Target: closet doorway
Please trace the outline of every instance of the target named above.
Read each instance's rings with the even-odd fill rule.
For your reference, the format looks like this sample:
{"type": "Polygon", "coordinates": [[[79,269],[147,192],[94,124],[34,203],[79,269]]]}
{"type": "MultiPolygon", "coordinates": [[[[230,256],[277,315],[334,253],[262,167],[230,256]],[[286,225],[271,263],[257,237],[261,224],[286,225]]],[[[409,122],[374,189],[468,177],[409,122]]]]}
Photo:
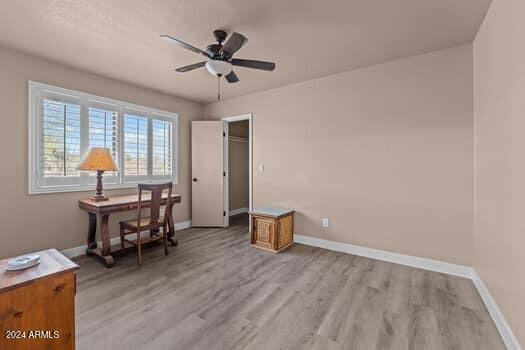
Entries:
{"type": "Polygon", "coordinates": [[[224,168],[226,169],[224,199],[224,207],[228,208],[226,218],[227,222],[225,226],[229,226],[229,217],[244,216],[249,221],[248,213],[252,208],[252,118],[251,114],[222,118],[227,123],[224,152],[224,168]]]}

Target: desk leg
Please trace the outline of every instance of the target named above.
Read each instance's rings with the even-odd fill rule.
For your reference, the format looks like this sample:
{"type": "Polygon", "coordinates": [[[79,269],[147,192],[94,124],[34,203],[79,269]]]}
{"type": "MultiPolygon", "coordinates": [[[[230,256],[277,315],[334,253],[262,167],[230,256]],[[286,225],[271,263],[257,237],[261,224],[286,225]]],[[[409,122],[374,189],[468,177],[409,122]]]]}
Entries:
{"type": "Polygon", "coordinates": [[[173,207],[173,203],[169,208],[168,213],[168,225],[169,229],[168,240],[171,244],[172,246],[176,246],[178,245],[178,241],[175,238],[175,228],[173,216],[172,211],[173,207]]]}
{"type": "Polygon", "coordinates": [[[114,264],[114,259],[112,255],[111,257],[110,250],[111,250],[108,223],[109,215],[101,215],[101,221],[100,234],[102,241],[102,249],[97,247],[96,236],[97,217],[95,214],[89,213],[88,245],[86,252],[87,255],[94,255],[100,257],[103,261],[106,267],[112,267],[114,264]]]}
{"type": "Polygon", "coordinates": [[[94,249],[97,248],[96,236],[97,218],[96,214],[90,213],[88,213],[89,217],[88,235],[87,244],[88,250],[94,249]]]}
{"type": "Polygon", "coordinates": [[[112,267],[114,264],[114,260],[110,253],[111,249],[110,236],[108,224],[109,220],[109,215],[101,215],[101,231],[102,247],[101,256],[104,260],[106,267],[112,267]]]}
{"type": "Polygon", "coordinates": [[[101,215],[101,229],[102,249],[102,255],[105,255],[103,256],[109,255],[110,251],[110,243],[109,230],[108,223],[109,215],[101,215]]]}

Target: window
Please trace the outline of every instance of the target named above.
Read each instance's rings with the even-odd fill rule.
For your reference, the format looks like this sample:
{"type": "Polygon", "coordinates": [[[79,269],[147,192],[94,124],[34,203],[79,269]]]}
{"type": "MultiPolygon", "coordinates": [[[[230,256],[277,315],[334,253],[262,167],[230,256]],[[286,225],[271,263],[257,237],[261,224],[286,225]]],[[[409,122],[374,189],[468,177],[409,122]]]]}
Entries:
{"type": "Polygon", "coordinates": [[[29,81],[29,166],[28,170],[29,186],[29,193],[37,193],[91,190],[96,180],[94,173],[77,171],[78,163],[91,147],[104,147],[110,150],[119,167],[119,172],[105,172],[104,177],[105,188],[135,187],[138,182],[172,181],[177,183],[177,151],[178,141],[177,122],[178,118],[176,114],[141,106],[29,81]]]}

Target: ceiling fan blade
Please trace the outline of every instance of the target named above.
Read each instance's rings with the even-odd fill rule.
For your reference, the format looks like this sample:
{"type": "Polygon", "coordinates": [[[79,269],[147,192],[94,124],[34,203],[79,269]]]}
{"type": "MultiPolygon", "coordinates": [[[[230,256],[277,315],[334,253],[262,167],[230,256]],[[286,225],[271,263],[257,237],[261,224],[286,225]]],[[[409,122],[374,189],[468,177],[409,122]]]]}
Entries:
{"type": "Polygon", "coordinates": [[[185,66],[174,69],[178,72],[186,72],[194,70],[199,68],[204,67],[207,61],[202,61],[204,62],[200,62],[185,66]]]}
{"type": "Polygon", "coordinates": [[[177,44],[177,45],[189,50],[190,50],[196,53],[201,54],[207,57],[209,57],[207,53],[204,51],[191,45],[171,36],[163,34],[164,35],[160,35],[160,38],[166,42],[173,44],[177,44]]]}
{"type": "Polygon", "coordinates": [[[226,80],[230,83],[235,83],[239,81],[239,79],[235,73],[236,72],[232,71],[230,73],[225,76],[226,80]]]}
{"type": "Polygon", "coordinates": [[[275,68],[275,63],[271,62],[255,60],[245,59],[235,59],[235,58],[231,60],[231,64],[235,66],[239,66],[249,68],[262,70],[269,71],[273,71],[275,68]]]}
{"type": "Polygon", "coordinates": [[[246,37],[239,33],[235,32],[234,32],[227,40],[223,46],[221,51],[223,52],[225,57],[227,58],[231,58],[235,52],[239,50],[248,40],[246,37]]]}

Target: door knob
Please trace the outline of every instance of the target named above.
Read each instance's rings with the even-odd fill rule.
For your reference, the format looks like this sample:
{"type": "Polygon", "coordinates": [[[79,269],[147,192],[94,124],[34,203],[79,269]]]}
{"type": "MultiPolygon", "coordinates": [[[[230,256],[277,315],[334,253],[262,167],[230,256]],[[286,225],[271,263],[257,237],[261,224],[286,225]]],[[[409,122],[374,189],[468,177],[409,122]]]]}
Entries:
{"type": "Polygon", "coordinates": [[[192,178],[193,182],[197,182],[197,178],[193,178],[193,180],[192,178]]]}

